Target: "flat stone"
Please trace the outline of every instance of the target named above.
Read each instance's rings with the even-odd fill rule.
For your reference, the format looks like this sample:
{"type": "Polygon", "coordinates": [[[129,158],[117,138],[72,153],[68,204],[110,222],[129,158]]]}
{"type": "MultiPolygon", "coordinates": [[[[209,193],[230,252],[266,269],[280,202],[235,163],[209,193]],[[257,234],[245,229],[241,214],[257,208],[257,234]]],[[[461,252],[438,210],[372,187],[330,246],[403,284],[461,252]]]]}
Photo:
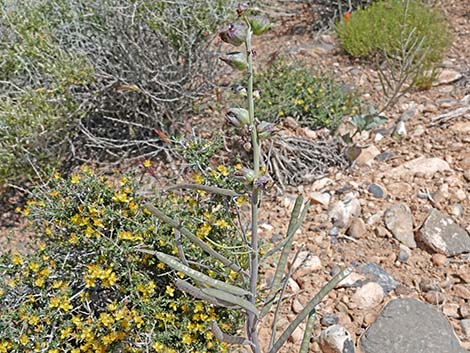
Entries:
{"type": "Polygon", "coordinates": [[[393,152],[385,151],[375,156],[375,160],[380,161],[386,161],[391,159],[395,157],[395,154],[393,152]]]}
{"type": "Polygon", "coordinates": [[[456,319],[460,318],[459,309],[459,305],[454,303],[445,303],[443,306],[443,313],[448,317],[456,319]]]}
{"type": "Polygon", "coordinates": [[[447,85],[456,81],[462,78],[463,77],[461,73],[455,70],[451,69],[443,69],[439,74],[438,78],[437,79],[433,84],[433,86],[443,85],[447,85]]]}
{"type": "Polygon", "coordinates": [[[310,194],[310,199],[312,202],[312,204],[320,204],[324,206],[328,206],[330,202],[331,198],[331,196],[329,193],[313,192],[311,193],[310,194]]]}
{"type": "Polygon", "coordinates": [[[322,353],[354,353],[354,344],[350,334],[343,326],[339,325],[332,325],[327,328],[321,332],[319,340],[320,346],[322,353]]]}
{"type": "Polygon", "coordinates": [[[296,261],[290,266],[297,270],[295,274],[298,276],[304,276],[316,271],[320,270],[322,267],[321,261],[319,257],[315,255],[308,251],[303,251],[298,254],[296,261]]]}
{"type": "Polygon", "coordinates": [[[355,160],[356,164],[359,165],[370,165],[376,156],[380,154],[380,150],[374,145],[371,145],[367,147],[362,149],[359,155],[355,160]]]}
{"type": "Polygon", "coordinates": [[[416,248],[417,245],[414,238],[413,225],[413,219],[412,214],[410,208],[405,204],[401,203],[395,205],[385,211],[384,220],[386,226],[392,233],[395,238],[403,244],[411,249],[416,248]]]}
{"type": "Polygon", "coordinates": [[[355,292],[351,298],[351,303],[355,307],[361,309],[369,309],[374,307],[381,303],[384,298],[385,293],[382,287],[378,283],[374,282],[369,282],[362,286],[355,292]]]}
{"type": "Polygon", "coordinates": [[[444,315],[430,306],[415,299],[409,298],[401,298],[390,301],[385,307],[376,320],[365,333],[362,337],[360,343],[364,353],[463,353],[467,353],[465,349],[461,347],[457,338],[451,326],[444,315]]]}
{"type": "Polygon", "coordinates": [[[365,276],[366,280],[378,283],[383,289],[385,294],[387,294],[396,288],[398,282],[381,267],[374,263],[362,264],[364,265],[359,266],[358,270],[359,274],[365,276]]]}
{"type": "Polygon", "coordinates": [[[434,158],[419,157],[419,158],[409,161],[400,166],[394,168],[387,173],[387,176],[394,178],[414,176],[415,174],[419,173],[425,177],[433,177],[436,173],[451,170],[449,164],[445,161],[439,158],[432,157],[434,158]]]}
{"type": "Polygon", "coordinates": [[[458,284],[453,287],[453,294],[458,297],[462,298],[466,300],[470,300],[470,290],[469,286],[460,284],[458,284]]]}
{"type": "Polygon", "coordinates": [[[426,219],[422,226],[417,233],[417,241],[426,248],[430,249],[435,252],[443,254],[447,256],[453,256],[465,253],[470,251],[470,236],[466,230],[454,222],[453,219],[436,209],[432,209],[426,219]]]}
{"type": "Polygon", "coordinates": [[[383,198],[385,195],[385,191],[383,187],[377,184],[373,184],[375,183],[368,185],[368,192],[372,194],[375,198],[383,198]]]}
{"type": "Polygon", "coordinates": [[[292,304],[292,311],[296,314],[300,313],[303,309],[303,306],[298,299],[294,299],[294,300],[292,304]]]}

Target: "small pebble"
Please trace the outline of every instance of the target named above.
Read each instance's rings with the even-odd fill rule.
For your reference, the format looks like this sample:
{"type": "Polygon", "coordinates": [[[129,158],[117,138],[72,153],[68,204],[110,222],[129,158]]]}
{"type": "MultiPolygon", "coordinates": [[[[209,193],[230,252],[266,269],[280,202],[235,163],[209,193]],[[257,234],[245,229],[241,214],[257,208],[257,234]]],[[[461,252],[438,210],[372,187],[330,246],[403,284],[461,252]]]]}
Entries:
{"type": "Polygon", "coordinates": [[[385,192],[383,188],[380,185],[376,184],[370,184],[368,188],[368,192],[369,192],[376,198],[383,198],[385,194],[385,192]]]}
{"type": "Polygon", "coordinates": [[[445,265],[447,261],[447,257],[445,255],[436,253],[432,255],[432,262],[435,266],[440,267],[445,265]]]}
{"type": "Polygon", "coordinates": [[[403,263],[407,262],[409,258],[411,255],[411,251],[409,248],[402,244],[400,244],[400,248],[398,256],[398,260],[403,263]]]}
{"type": "Polygon", "coordinates": [[[328,313],[323,316],[320,321],[321,325],[326,326],[331,326],[339,323],[339,317],[336,315],[328,313]]]}

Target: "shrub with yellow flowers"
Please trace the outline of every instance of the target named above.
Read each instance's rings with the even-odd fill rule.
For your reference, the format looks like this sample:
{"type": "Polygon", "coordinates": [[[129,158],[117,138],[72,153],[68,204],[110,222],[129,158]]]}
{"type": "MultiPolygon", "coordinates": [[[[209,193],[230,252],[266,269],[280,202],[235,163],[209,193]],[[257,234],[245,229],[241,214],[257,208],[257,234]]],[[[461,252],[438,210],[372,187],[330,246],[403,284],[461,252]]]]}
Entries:
{"type": "Polygon", "coordinates": [[[280,121],[289,116],[297,120],[302,126],[314,129],[325,127],[334,131],[341,123],[345,116],[354,115],[360,111],[360,103],[355,92],[346,85],[342,85],[326,74],[318,73],[305,63],[299,61],[292,63],[287,63],[282,57],[273,61],[268,69],[255,74],[255,84],[260,91],[263,98],[257,101],[257,108],[260,116],[269,121],[280,121]]]}
{"type": "MultiPolygon", "coordinates": [[[[37,240],[36,250],[31,254],[7,253],[0,258],[0,353],[27,352],[59,353],[110,352],[205,353],[226,351],[226,344],[217,341],[207,325],[214,319],[224,323],[223,331],[234,332],[239,328],[240,313],[228,309],[216,307],[183,294],[174,285],[175,278],[184,278],[185,274],[180,272],[170,273],[167,267],[153,256],[135,250],[141,247],[151,247],[170,254],[176,254],[180,248],[192,259],[198,259],[212,278],[229,275],[234,284],[238,281],[237,274],[204,256],[200,249],[192,245],[166,224],[156,220],[139,206],[145,201],[139,192],[141,176],[125,175],[117,180],[96,175],[87,167],[67,178],[57,175],[46,185],[33,190],[34,197],[20,212],[27,217],[37,240]]],[[[201,191],[183,193],[169,192],[166,197],[152,196],[152,200],[198,236],[218,247],[218,251],[231,258],[237,246],[233,222],[235,205],[201,191]]],[[[227,177],[223,166],[218,166],[207,176],[197,174],[193,177],[203,184],[209,177],[212,183],[223,182],[227,177]]]]}

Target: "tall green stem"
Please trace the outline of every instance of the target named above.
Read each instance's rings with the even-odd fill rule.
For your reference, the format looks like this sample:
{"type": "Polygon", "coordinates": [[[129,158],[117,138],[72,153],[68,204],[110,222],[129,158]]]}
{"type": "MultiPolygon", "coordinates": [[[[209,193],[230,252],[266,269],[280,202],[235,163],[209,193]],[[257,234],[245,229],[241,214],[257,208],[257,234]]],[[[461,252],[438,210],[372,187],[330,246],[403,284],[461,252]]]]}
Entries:
{"type": "MultiPolygon", "coordinates": [[[[253,157],[253,166],[255,182],[260,175],[260,149],[255,120],[254,113],[253,84],[253,52],[251,43],[252,37],[252,31],[248,25],[246,40],[246,51],[248,66],[248,76],[247,99],[250,122],[253,157]]],[[[251,302],[256,305],[259,264],[258,235],[258,212],[260,193],[258,188],[255,184],[253,187],[251,211],[251,242],[250,265],[250,282],[251,302]]],[[[261,353],[258,339],[257,330],[258,323],[256,318],[252,313],[248,313],[247,328],[247,333],[253,345],[251,350],[255,353],[261,353]]]]}

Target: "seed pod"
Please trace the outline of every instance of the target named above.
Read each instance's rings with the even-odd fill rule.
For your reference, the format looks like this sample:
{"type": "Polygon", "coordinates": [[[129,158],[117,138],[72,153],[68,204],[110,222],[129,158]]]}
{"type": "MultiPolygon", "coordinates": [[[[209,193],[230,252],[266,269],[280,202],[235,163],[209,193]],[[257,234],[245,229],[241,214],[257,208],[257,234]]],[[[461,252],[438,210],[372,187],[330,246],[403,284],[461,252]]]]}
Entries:
{"type": "Polygon", "coordinates": [[[257,126],[257,131],[258,137],[259,139],[263,139],[268,138],[272,136],[274,132],[274,124],[265,121],[261,121],[257,126]]]}
{"type": "Polygon", "coordinates": [[[219,33],[220,38],[225,42],[233,45],[238,47],[239,46],[245,42],[246,36],[246,28],[245,26],[241,24],[236,23],[234,24],[230,24],[227,26],[221,31],[219,33]]]}
{"type": "Polygon", "coordinates": [[[255,175],[253,170],[247,168],[243,168],[241,172],[242,172],[243,178],[244,183],[248,185],[252,184],[254,180],[255,175]]]}
{"type": "Polygon", "coordinates": [[[268,18],[264,16],[256,15],[258,16],[253,16],[248,19],[248,21],[251,27],[251,29],[254,35],[260,35],[264,33],[272,27],[272,26],[268,18]]]}
{"type": "Polygon", "coordinates": [[[242,108],[230,108],[225,115],[225,117],[228,122],[236,127],[241,128],[248,124],[249,124],[250,120],[249,118],[249,114],[247,110],[242,108]]]}
{"type": "Polygon", "coordinates": [[[229,52],[225,57],[221,57],[219,58],[233,68],[238,70],[243,71],[248,69],[248,65],[246,61],[246,59],[243,53],[241,52],[229,52]]]}

